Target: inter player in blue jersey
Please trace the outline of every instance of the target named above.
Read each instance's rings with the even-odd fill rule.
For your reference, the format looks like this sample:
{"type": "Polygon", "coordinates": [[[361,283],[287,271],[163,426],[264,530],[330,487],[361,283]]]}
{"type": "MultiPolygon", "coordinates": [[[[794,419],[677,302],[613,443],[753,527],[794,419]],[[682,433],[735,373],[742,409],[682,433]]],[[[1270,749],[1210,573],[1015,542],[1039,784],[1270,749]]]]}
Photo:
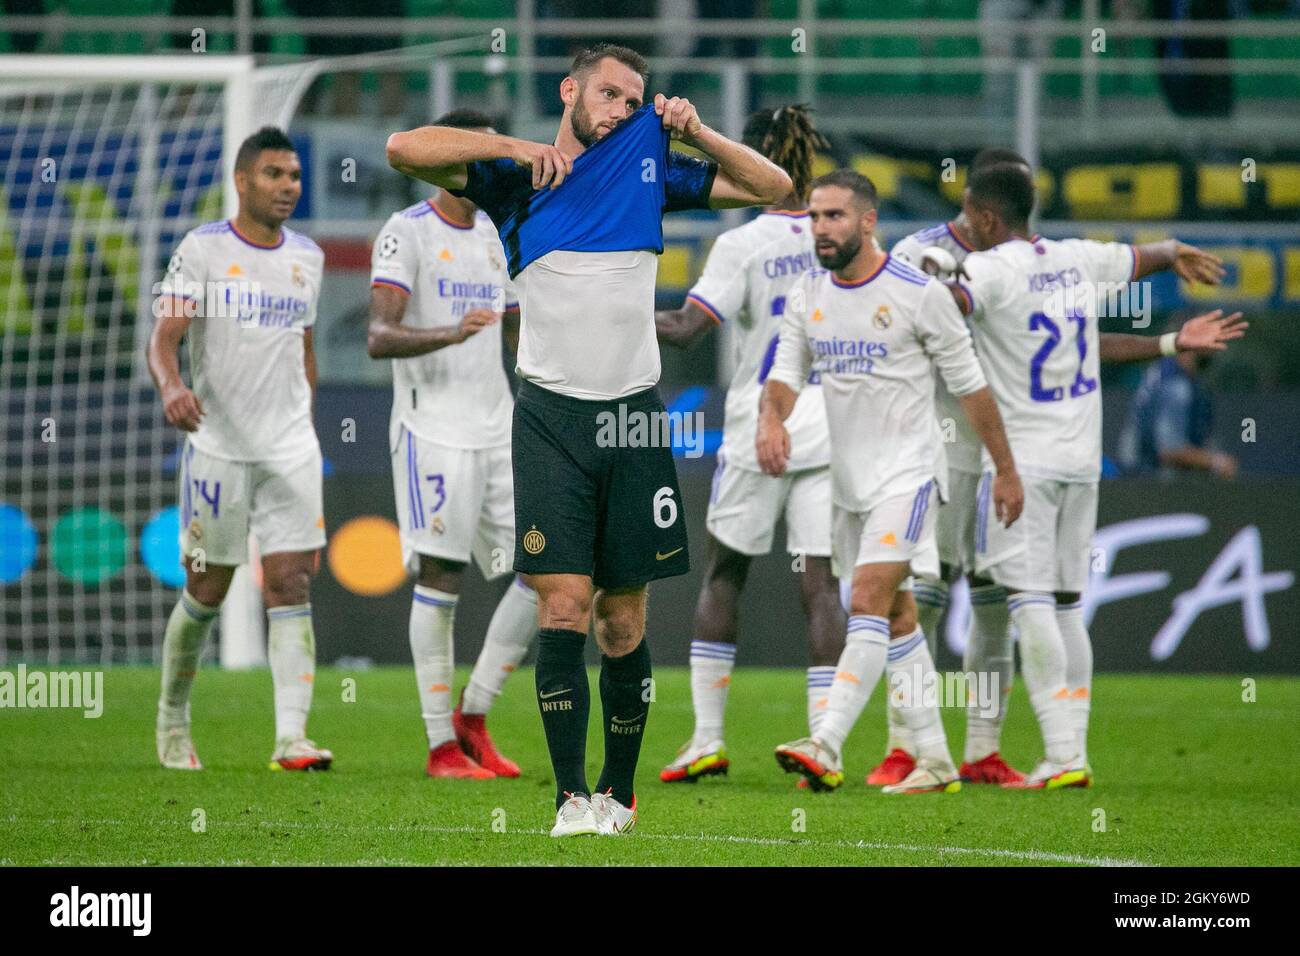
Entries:
{"type": "Polygon", "coordinates": [[[644,633],[648,582],[688,571],[686,528],[657,383],[661,367],[654,320],[654,289],[665,211],[775,204],[791,192],[791,178],[763,156],[705,126],[688,100],[657,95],[643,106],[647,66],[635,50],[602,44],[579,53],[559,90],[565,108],[553,146],[438,125],[392,135],[387,143],[388,161],[398,170],[473,200],[497,225],[520,304],[519,390],[512,431],[516,527],[515,570],[527,575],[539,598],[538,700],[557,783],[555,836],[627,832],[636,820],[634,776],[654,685],[644,633]],[[600,694],[604,713],[605,765],[594,791],[585,777],[586,731],[591,700],[582,656],[592,613],[601,659],[600,694]],[[669,149],[670,136],[705,154],[700,160],[669,149]]]}

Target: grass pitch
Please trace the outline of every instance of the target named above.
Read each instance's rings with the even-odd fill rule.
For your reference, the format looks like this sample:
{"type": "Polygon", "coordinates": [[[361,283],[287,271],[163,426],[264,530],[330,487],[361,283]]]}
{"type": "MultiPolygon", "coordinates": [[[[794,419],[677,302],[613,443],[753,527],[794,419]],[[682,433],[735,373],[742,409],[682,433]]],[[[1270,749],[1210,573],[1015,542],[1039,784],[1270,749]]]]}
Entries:
{"type": "MultiPolygon", "coordinates": [[[[524,767],[522,779],[479,782],[429,780],[423,774],[425,746],[412,673],[407,668],[318,672],[310,733],[336,754],[335,769],[314,775],[269,772],[273,731],[270,672],[202,671],[193,692],[194,739],[206,769],[198,773],[164,771],[155,763],[153,725],[159,678],[155,669],[118,668],[105,673],[103,717],[91,720],[71,710],[0,710],[0,863],[12,865],[230,865],[234,864],[521,865],[1255,865],[1300,864],[1295,717],[1300,711],[1300,679],[1260,678],[1255,703],[1243,702],[1239,676],[1101,676],[1096,680],[1091,760],[1099,782],[1094,789],[1031,794],[967,785],[960,794],[887,797],[861,782],[885,743],[883,704],[879,688],[846,748],[846,785],[831,795],[798,790],[773,761],[772,746],[806,733],[803,671],[737,669],[727,712],[731,775],[690,785],[658,783],[657,772],[691,731],[689,676],[684,669],[659,668],[638,780],[640,822],[628,838],[551,840],[552,784],[530,671],[514,675],[488,722],[501,749],[524,767]],[[355,702],[344,701],[347,679],[355,680],[355,702]]],[[[1022,685],[1016,684],[1003,750],[1014,765],[1028,771],[1042,746],[1022,685]]],[[[602,750],[594,672],[589,776],[594,786],[602,750]]],[[[952,709],[944,713],[954,757],[960,757],[965,717],[952,709]]]]}

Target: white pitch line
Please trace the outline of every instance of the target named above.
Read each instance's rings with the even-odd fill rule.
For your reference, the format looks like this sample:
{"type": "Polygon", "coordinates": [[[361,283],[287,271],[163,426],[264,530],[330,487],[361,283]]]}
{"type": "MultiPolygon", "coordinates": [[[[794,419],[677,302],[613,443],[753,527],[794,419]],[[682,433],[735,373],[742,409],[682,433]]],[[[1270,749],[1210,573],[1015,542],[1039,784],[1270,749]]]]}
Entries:
{"type": "MultiPolygon", "coordinates": [[[[635,839],[684,842],[728,843],[764,846],[864,849],[909,853],[934,853],[945,855],[985,856],[1033,862],[1105,867],[1145,867],[1151,865],[1139,860],[1057,853],[1050,851],[886,843],[863,841],[753,837],[713,834],[665,834],[638,832],[635,839]]],[[[446,834],[494,834],[492,830],[479,827],[420,824],[382,826],[268,821],[221,820],[219,826],[276,829],[330,830],[370,832],[420,832],[446,834]]],[[[76,820],[55,818],[27,822],[48,825],[64,825],[68,824],[114,826],[131,825],[170,826],[183,824],[182,820],[125,821],[108,819],[76,820]]],[[[507,834],[537,836],[549,834],[549,829],[510,829],[507,834]]],[[[15,815],[10,815],[5,822],[12,823],[24,822],[15,815]]]]}

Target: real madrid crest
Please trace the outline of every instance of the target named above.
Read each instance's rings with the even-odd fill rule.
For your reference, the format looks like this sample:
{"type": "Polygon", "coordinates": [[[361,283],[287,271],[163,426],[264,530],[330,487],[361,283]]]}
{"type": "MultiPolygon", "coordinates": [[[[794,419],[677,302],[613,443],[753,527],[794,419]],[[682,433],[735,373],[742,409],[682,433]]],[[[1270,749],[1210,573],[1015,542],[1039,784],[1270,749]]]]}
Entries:
{"type": "Polygon", "coordinates": [[[291,269],[291,277],[293,284],[299,287],[304,287],[306,283],[299,263],[293,263],[291,269]]]}
{"type": "Polygon", "coordinates": [[[892,317],[888,306],[882,303],[876,311],[872,319],[873,325],[878,329],[883,330],[889,328],[892,324],[892,317]]]}
{"type": "Polygon", "coordinates": [[[191,540],[197,542],[202,538],[202,531],[200,523],[196,516],[196,518],[192,519],[189,529],[189,536],[191,540]]]}

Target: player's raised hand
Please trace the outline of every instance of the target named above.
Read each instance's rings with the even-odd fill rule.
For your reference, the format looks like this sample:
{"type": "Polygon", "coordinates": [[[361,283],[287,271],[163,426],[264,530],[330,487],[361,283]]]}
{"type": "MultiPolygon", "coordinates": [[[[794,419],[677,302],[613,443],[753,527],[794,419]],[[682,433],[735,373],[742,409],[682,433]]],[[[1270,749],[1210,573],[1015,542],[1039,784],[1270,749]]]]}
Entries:
{"type": "Polygon", "coordinates": [[[1215,310],[1209,313],[1197,316],[1187,321],[1177,333],[1175,344],[1180,351],[1221,351],[1226,349],[1229,341],[1242,338],[1250,324],[1242,320],[1242,312],[1235,312],[1225,317],[1222,310],[1215,310]]]}
{"type": "Polygon", "coordinates": [[[997,519],[1006,527],[1010,527],[1021,515],[1024,504],[1024,490],[1017,473],[1013,472],[999,472],[994,475],[992,493],[997,519]]]}
{"type": "Polygon", "coordinates": [[[532,185],[535,190],[549,185],[552,189],[558,187],[572,170],[572,161],[553,145],[517,140],[514,154],[511,158],[520,165],[529,167],[532,172],[532,185]]]}
{"type": "Polygon", "coordinates": [[[1221,259],[1192,245],[1179,242],[1176,245],[1175,257],[1172,268],[1179,277],[1187,281],[1211,285],[1218,285],[1226,273],[1221,259]]]}
{"type": "Polygon", "coordinates": [[[689,142],[700,134],[703,125],[695,108],[688,99],[677,97],[667,98],[663,93],[655,94],[654,102],[655,112],[662,117],[662,125],[671,130],[672,138],[689,142]]]}
{"type": "Polygon", "coordinates": [[[201,404],[196,395],[185,385],[174,385],[166,390],[162,396],[165,416],[169,424],[188,432],[196,431],[204,414],[201,404]]]}
{"type": "Polygon", "coordinates": [[[475,309],[467,312],[463,317],[459,325],[460,341],[464,341],[490,325],[495,324],[500,318],[500,314],[487,309],[475,309]]]}
{"type": "Polygon", "coordinates": [[[756,440],[756,453],[758,462],[763,472],[773,476],[779,476],[784,474],[790,455],[791,446],[789,434],[783,423],[774,417],[760,415],[756,440]]]}

